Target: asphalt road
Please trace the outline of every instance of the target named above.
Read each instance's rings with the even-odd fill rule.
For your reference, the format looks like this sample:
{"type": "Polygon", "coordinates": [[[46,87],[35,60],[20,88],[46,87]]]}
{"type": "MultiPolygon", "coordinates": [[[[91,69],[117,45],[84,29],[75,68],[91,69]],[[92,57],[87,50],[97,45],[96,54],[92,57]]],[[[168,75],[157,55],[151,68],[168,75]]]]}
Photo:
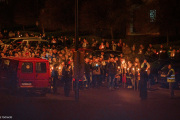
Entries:
{"type": "Polygon", "coordinates": [[[170,99],[169,94],[169,90],[160,88],[158,86],[154,86],[152,91],[148,91],[148,99],[143,101],[139,99],[139,92],[132,89],[122,88],[115,90],[111,91],[105,87],[97,88],[86,90],[80,90],[80,98],[78,103],[74,99],[74,94],[75,93],[71,92],[70,97],[64,97],[63,88],[59,88],[57,95],[51,94],[47,94],[46,97],[39,96],[38,94],[34,95],[21,95],[15,96],[8,94],[7,89],[0,89],[0,120],[3,119],[26,120],[180,120],[180,91],[178,90],[175,91],[176,96],[174,99],[170,99]]]}

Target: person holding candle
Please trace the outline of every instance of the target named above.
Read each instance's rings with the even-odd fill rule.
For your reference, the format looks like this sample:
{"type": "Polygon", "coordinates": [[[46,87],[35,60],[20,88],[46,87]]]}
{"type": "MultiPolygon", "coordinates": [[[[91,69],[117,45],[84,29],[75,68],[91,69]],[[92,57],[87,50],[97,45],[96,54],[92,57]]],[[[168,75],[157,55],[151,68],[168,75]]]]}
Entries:
{"type": "Polygon", "coordinates": [[[121,67],[119,65],[117,68],[117,72],[115,76],[115,88],[118,88],[120,84],[121,78],[121,67]]]}
{"type": "Polygon", "coordinates": [[[128,88],[131,88],[132,86],[132,81],[131,83],[132,75],[132,65],[131,61],[128,61],[127,69],[126,76],[127,84],[128,88]]]}
{"type": "Polygon", "coordinates": [[[99,47],[99,50],[105,50],[105,46],[103,42],[102,41],[99,47]]]}
{"type": "Polygon", "coordinates": [[[134,64],[134,69],[133,67],[134,70],[133,71],[134,85],[134,89],[137,89],[137,91],[139,87],[140,73],[139,75],[140,70],[140,66],[141,66],[138,58],[136,56],[134,64]]]}
{"type": "Polygon", "coordinates": [[[125,89],[126,83],[126,74],[127,70],[126,67],[127,69],[127,65],[125,61],[125,60],[126,59],[122,60],[121,69],[122,67],[122,83],[125,89]]]}

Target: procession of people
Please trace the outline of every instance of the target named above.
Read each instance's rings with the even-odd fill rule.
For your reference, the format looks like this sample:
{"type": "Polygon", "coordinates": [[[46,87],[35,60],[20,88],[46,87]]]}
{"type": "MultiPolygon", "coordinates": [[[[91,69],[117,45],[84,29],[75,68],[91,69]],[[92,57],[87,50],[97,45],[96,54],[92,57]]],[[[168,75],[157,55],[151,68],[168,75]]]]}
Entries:
{"type": "MultiPolygon", "coordinates": [[[[179,49],[175,50],[170,47],[169,50],[165,50],[161,44],[159,50],[155,49],[150,43],[147,49],[141,44],[137,50],[137,45],[133,44],[132,48],[127,45],[120,39],[116,44],[114,40],[110,43],[102,38],[101,42],[94,39],[88,42],[85,37],[82,41],[79,37],[79,48],[83,48],[84,56],[84,78],[81,82],[82,88],[98,88],[105,85],[105,83],[110,90],[116,89],[120,87],[127,88],[132,88],[135,90],[140,90],[140,96],[143,96],[142,99],[146,99],[147,95],[147,88],[150,88],[152,82],[148,79],[150,74],[150,65],[147,59],[143,56],[149,56],[146,58],[158,58],[162,59],[166,57],[169,58],[179,58],[179,49]],[[121,52],[118,55],[112,52],[105,56],[105,52],[109,50],[113,51],[117,51],[121,52]],[[92,52],[97,50],[101,50],[100,55],[94,54],[92,52]]],[[[46,46],[37,45],[37,47],[25,46],[20,47],[22,48],[15,48],[11,45],[7,46],[0,40],[0,50],[1,54],[0,57],[35,57],[49,60],[50,65],[50,69],[52,73],[53,83],[52,81],[53,87],[53,93],[57,92],[58,81],[63,81],[64,86],[65,96],[69,96],[73,78],[73,69],[74,65],[73,61],[74,39],[70,40],[66,37],[61,36],[60,38],[53,38],[49,39],[50,45],[46,46]],[[58,44],[63,47],[60,49],[56,49],[58,44]]]]}

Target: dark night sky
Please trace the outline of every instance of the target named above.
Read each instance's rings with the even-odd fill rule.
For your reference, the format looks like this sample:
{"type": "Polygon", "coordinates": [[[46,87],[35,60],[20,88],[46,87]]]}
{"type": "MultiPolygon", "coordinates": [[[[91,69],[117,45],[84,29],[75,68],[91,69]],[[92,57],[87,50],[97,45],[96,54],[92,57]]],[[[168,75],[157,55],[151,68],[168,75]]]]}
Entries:
{"type": "MultiPolygon", "coordinates": [[[[167,0],[79,0],[79,19],[80,29],[83,29],[87,31],[93,31],[102,29],[106,31],[105,32],[112,28],[114,31],[118,31],[125,32],[126,23],[129,22],[130,11],[133,5],[139,8],[146,3],[152,1],[158,1],[158,9],[161,9],[157,13],[157,19],[158,17],[157,23],[162,26],[162,29],[165,29],[164,26],[170,28],[174,26],[179,26],[180,20],[180,0],[170,0],[172,1],[167,0]],[[127,2],[128,1],[128,5],[127,2]]],[[[0,0],[0,29],[7,27],[11,27],[20,25],[24,25],[26,26],[31,25],[35,25],[37,20],[39,23],[39,28],[43,25],[45,29],[56,30],[60,29],[61,30],[74,30],[74,6],[75,0],[0,0]]],[[[179,28],[177,28],[179,32],[179,28]]]]}

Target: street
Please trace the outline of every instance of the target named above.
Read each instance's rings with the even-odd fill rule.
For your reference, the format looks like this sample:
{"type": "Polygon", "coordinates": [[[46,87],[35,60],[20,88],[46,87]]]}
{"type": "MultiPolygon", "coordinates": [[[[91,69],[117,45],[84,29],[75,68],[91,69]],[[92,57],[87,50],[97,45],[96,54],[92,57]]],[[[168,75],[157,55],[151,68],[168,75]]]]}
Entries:
{"type": "Polygon", "coordinates": [[[80,98],[78,103],[74,99],[74,94],[75,93],[71,92],[70,97],[64,97],[63,88],[58,88],[58,94],[54,95],[55,94],[48,94],[44,97],[38,95],[25,95],[27,96],[21,95],[15,96],[8,94],[7,89],[0,89],[0,116],[12,116],[12,119],[19,120],[79,120],[179,120],[180,118],[179,114],[180,108],[180,91],[176,89],[175,93],[176,97],[174,99],[170,99],[168,89],[161,88],[157,85],[150,91],[148,91],[148,99],[143,101],[139,99],[139,92],[132,89],[122,88],[117,89],[112,91],[105,87],[97,88],[86,90],[80,90],[80,98]]]}

